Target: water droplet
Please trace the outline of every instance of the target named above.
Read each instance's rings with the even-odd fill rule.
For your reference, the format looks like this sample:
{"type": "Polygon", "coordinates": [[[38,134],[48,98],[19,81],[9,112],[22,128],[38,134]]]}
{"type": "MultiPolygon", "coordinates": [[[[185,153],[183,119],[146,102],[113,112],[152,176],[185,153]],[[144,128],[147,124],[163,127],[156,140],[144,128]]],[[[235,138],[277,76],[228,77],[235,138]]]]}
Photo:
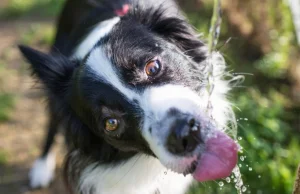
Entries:
{"type": "Polygon", "coordinates": [[[198,126],[193,126],[192,129],[192,131],[198,131],[199,127],[198,129],[198,126]]]}
{"type": "Polygon", "coordinates": [[[245,121],[248,121],[248,118],[244,118],[245,121]]]}
{"type": "Polygon", "coordinates": [[[248,164],[245,166],[248,167],[248,164]]]}
{"type": "Polygon", "coordinates": [[[164,174],[167,175],[167,172],[165,170],[164,174]]]}
{"type": "Polygon", "coordinates": [[[240,156],[240,160],[243,161],[244,161],[245,157],[244,159],[244,156],[240,156]]]}
{"type": "Polygon", "coordinates": [[[261,175],[258,175],[258,178],[261,178],[261,175]]]}
{"type": "Polygon", "coordinates": [[[242,166],[242,164],[239,164],[240,169],[242,166]]]}
{"type": "Polygon", "coordinates": [[[249,171],[252,171],[252,167],[249,167],[249,171]]]}
{"type": "Polygon", "coordinates": [[[230,183],[231,181],[230,177],[228,177],[225,179],[227,183],[230,183]]]}
{"type": "Polygon", "coordinates": [[[238,140],[242,140],[242,137],[238,137],[238,140]]]}
{"type": "Polygon", "coordinates": [[[236,184],[237,180],[235,177],[233,180],[236,184]]]}
{"type": "Polygon", "coordinates": [[[242,186],[242,192],[245,192],[247,189],[245,186],[242,186]]]}
{"type": "Polygon", "coordinates": [[[233,180],[234,176],[234,175],[232,175],[231,177],[233,180]]]}
{"type": "Polygon", "coordinates": [[[221,187],[225,186],[224,185],[224,184],[221,180],[219,183],[220,188],[221,187]]]}

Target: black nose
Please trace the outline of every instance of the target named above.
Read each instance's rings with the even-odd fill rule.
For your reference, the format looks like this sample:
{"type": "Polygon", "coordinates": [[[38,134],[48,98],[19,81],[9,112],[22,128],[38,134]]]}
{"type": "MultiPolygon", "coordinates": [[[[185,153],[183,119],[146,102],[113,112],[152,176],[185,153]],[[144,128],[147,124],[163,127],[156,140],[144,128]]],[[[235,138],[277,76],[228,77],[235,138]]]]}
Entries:
{"type": "Polygon", "coordinates": [[[187,116],[187,117],[179,119],[176,120],[171,127],[171,131],[167,141],[167,149],[172,153],[178,155],[183,155],[192,152],[197,146],[200,142],[200,127],[199,125],[193,117],[187,116]]]}

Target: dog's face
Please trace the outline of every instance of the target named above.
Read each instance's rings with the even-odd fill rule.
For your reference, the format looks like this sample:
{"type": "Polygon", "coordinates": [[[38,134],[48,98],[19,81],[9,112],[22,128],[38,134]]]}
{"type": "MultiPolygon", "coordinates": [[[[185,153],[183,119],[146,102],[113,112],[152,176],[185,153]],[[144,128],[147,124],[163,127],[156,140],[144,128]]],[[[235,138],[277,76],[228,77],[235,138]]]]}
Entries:
{"type": "MultiPolygon", "coordinates": [[[[72,115],[71,123],[76,121],[76,129],[69,128],[75,148],[103,155],[107,152],[117,158],[118,153],[143,153],[155,156],[168,168],[176,172],[185,174],[194,173],[195,178],[201,181],[224,177],[229,174],[236,163],[237,146],[233,141],[216,127],[210,120],[207,109],[208,101],[206,78],[203,62],[206,58],[205,46],[193,33],[187,23],[177,18],[164,18],[161,12],[150,12],[146,17],[136,12],[122,18],[105,37],[100,40],[84,59],[73,62],[64,57],[50,56],[22,47],[22,52],[32,64],[34,72],[42,79],[50,93],[64,110],[72,115]]],[[[226,122],[225,110],[227,105],[222,104],[223,97],[213,97],[210,102],[221,107],[213,107],[212,115],[220,124],[226,122]]]]}

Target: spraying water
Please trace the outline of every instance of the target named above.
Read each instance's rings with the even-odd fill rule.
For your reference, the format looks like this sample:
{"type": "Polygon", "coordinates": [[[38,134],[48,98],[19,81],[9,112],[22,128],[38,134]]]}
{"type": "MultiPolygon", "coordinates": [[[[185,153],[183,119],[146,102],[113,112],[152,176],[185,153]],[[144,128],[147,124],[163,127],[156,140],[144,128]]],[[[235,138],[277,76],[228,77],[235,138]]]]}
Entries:
{"type": "MultiPolygon", "coordinates": [[[[210,56],[209,59],[212,58],[213,51],[217,48],[216,47],[218,40],[220,32],[221,26],[222,17],[221,16],[222,12],[221,8],[221,4],[220,0],[214,0],[214,5],[213,14],[211,22],[211,26],[209,34],[208,47],[209,52],[210,56]]],[[[233,182],[237,191],[238,194],[243,194],[241,193],[246,192],[247,189],[244,185],[240,171],[238,164],[234,169],[232,179],[233,177],[233,182]]],[[[207,90],[209,97],[210,97],[214,88],[214,77],[213,72],[214,68],[213,63],[209,61],[208,63],[207,90]]],[[[207,106],[207,113],[212,117],[209,117],[213,119],[211,112],[212,107],[211,103],[210,98],[209,98],[207,106]]],[[[221,190],[224,185],[224,182],[220,180],[219,184],[221,190]]],[[[225,179],[227,183],[231,183],[231,179],[232,178],[228,177],[225,179]]],[[[239,160],[244,161],[245,160],[245,156],[241,156],[239,160]]],[[[242,138],[238,136],[238,140],[242,140],[242,138]]],[[[248,119],[243,119],[246,120],[248,119]]],[[[249,169],[250,171],[250,166],[249,169]]]]}

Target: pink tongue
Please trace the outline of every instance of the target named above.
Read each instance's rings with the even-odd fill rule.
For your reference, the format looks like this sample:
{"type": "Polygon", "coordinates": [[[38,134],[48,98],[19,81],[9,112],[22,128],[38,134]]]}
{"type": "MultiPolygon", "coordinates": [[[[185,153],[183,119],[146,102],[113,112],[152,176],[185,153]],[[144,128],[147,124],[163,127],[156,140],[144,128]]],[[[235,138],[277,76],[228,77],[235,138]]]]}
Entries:
{"type": "Polygon", "coordinates": [[[195,171],[193,175],[196,180],[201,182],[206,181],[224,178],[230,175],[237,162],[237,157],[238,147],[236,143],[229,137],[225,133],[217,132],[215,136],[207,140],[206,145],[206,151],[202,154],[195,171]]]}

